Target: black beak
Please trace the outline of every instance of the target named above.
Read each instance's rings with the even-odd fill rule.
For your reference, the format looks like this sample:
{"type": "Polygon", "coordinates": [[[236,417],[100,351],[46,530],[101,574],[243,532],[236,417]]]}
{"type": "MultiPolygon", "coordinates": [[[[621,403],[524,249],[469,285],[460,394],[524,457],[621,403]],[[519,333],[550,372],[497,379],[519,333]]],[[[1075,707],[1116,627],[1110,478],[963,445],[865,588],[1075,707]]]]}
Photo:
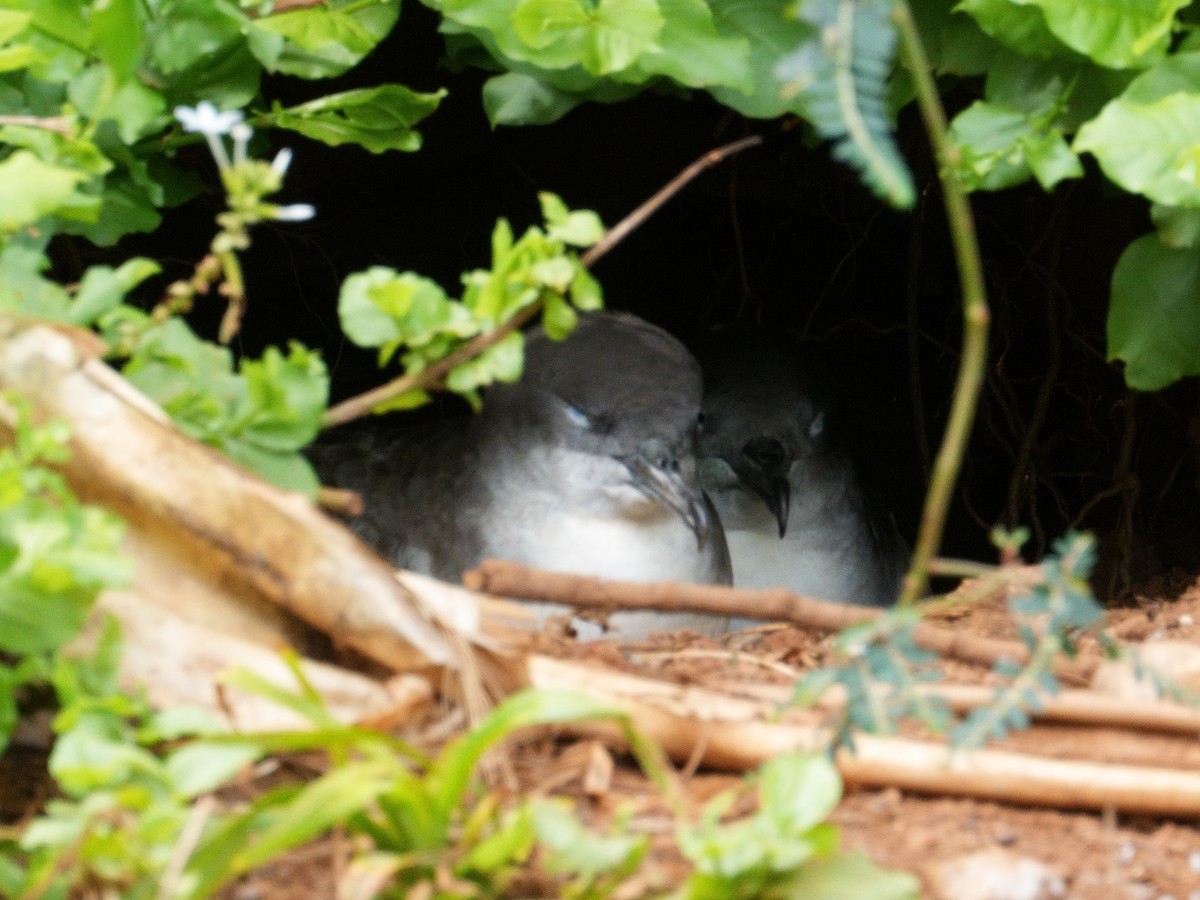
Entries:
{"type": "Polygon", "coordinates": [[[790,486],[787,475],[792,462],[791,455],[777,438],[759,437],[747,442],[733,468],[742,481],[761,498],[777,520],[780,538],[785,537],[790,507],[790,486]]]}
{"type": "Polygon", "coordinates": [[[633,477],[634,484],[645,494],[664,503],[680,517],[697,538],[698,549],[703,549],[709,539],[712,523],[702,493],[697,487],[690,486],[681,475],[678,461],[675,455],[657,441],[653,441],[642,447],[637,454],[618,457],[629,470],[633,477]]]}

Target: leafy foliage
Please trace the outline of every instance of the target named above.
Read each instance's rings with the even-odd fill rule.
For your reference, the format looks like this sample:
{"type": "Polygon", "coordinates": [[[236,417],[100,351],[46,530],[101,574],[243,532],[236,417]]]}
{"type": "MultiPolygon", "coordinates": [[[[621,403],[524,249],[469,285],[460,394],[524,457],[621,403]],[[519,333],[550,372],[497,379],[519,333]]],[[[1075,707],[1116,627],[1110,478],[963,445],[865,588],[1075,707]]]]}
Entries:
{"type": "Polygon", "coordinates": [[[328,378],[324,364],[316,353],[293,343],[287,354],[269,347],[259,360],[243,359],[236,368],[230,350],[200,339],[181,319],[173,318],[159,324],[133,308],[125,307],[107,317],[110,332],[119,333],[130,358],[122,370],[127,379],[163,407],[185,433],[216,448],[282,487],[314,495],[318,484],[314,473],[299,451],[313,441],[319,429],[328,394],[328,378]]]}
{"type": "MultiPolygon", "coordinates": [[[[0,310],[100,330],[128,377],[167,409],[184,430],[285,486],[312,493],[316,483],[298,451],[319,429],[329,382],[319,357],[297,344],[242,361],[194,333],[178,316],[216,285],[229,300],[228,340],[244,305],[238,255],[249,250],[252,225],[305,217],[312,209],[268,202],[283,181],[288,157],[250,159],[241,119],[335,146],[354,144],[374,153],[418,150],[421,125],[445,96],[392,83],[331,94],[288,108],[260,96],[264,71],[312,79],[337,77],[364,58],[396,26],[400,0],[333,0],[281,10],[261,2],[4,0],[0,4],[0,310]],[[203,138],[212,147],[229,205],[220,215],[209,255],[149,313],[128,300],[159,268],[144,258],[90,268],[69,288],[48,277],[50,241],[66,234],[108,247],[130,233],[157,229],[163,209],[195,197],[203,180],[177,165],[178,150],[203,138]],[[207,104],[213,127],[180,128],[171,113],[207,104]]],[[[211,816],[179,881],[181,896],[197,896],[335,825],[346,824],[374,846],[353,864],[363,883],[431,891],[446,878],[467,896],[495,895],[532,858],[563,879],[563,896],[611,895],[644,858],[645,841],[619,832],[599,839],[554,803],[505,806],[478,787],[472,774],[486,749],[521,725],[612,712],[564,695],[518,696],[433,761],[386,737],[337,726],[307,694],[264,691],[309,713],[318,728],[311,734],[174,743],[211,726],[151,711],[118,691],[113,673],[120,642],[110,628],[92,659],[69,659],[56,652],[77,630],[96,592],[127,576],[115,550],[120,528],[111,517],[79,505],[45,465],[58,460],[64,437],[57,425],[36,429],[18,418],[16,444],[0,456],[0,647],[11,656],[0,670],[0,741],[16,724],[18,693],[29,684],[52,684],[60,707],[52,770],[64,793],[25,831],[4,836],[0,893],[64,896],[81,883],[131,897],[152,896],[199,798],[263,751],[323,747],[340,764],[312,784],[269,791],[243,812],[211,816]]],[[[971,190],[999,190],[1034,178],[1046,189],[1084,174],[1080,156],[1089,153],[1116,187],[1148,198],[1157,231],[1130,244],[1113,274],[1109,356],[1125,361],[1129,385],[1152,390],[1200,370],[1200,310],[1195,302],[1200,241],[1200,137],[1194,125],[1200,94],[1200,44],[1183,0],[1080,4],[1065,0],[914,0],[936,71],[972,96],[952,125],[952,165],[971,190]]],[[[748,117],[801,116],[886,200],[901,207],[912,202],[912,181],[891,137],[891,118],[912,93],[907,73],[894,69],[893,0],[811,0],[793,7],[765,0],[425,0],[440,16],[452,61],[490,69],[482,104],[493,125],[550,123],[584,102],[618,102],[649,88],[701,91],[748,117]]],[[[544,225],[517,236],[505,220],[493,232],[491,268],[466,274],[458,298],[416,273],[374,268],[347,279],[339,302],[346,334],[416,376],[540,303],[545,329],[561,338],[602,297],[574,252],[602,235],[597,218],[543,194],[544,225]]],[[[784,756],[763,769],[759,815],[732,828],[720,822],[730,800],[710,805],[700,826],[681,825],[679,839],[697,868],[678,896],[906,896],[913,884],[835,851],[836,835],[822,821],[838,793],[828,761],[784,756]]],[[[801,685],[801,695],[839,680],[850,693],[845,728],[886,728],[902,712],[943,728],[947,713],[918,692],[929,659],[911,642],[915,616],[899,610],[842,636],[843,665],[801,685]]],[[[1048,664],[1096,614],[1084,581],[1090,551],[1082,538],[1068,538],[1046,566],[1045,582],[1016,606],[1049,622],[1025,636],[1032,656],[990,708],[962,723],[955,740],[968,746],[1015,726],[1052,689],[1048,664]]],[[[478,388],[521,373],[521,338],[515,333],[446,371],[443,385],[478,403],[478,388]]],[[[630,733],[643,766],[662,779],[654,749],[630,733]]],[[[427,399],[416,386],[380,407],[401,409],[427,399]]]]}
{"type": "Polygon", "coordinates": [[[80,504],[51,465],[66,460],[69,434],[61,422],[34,427],[20,398],[10,397],[2,401],[13,423],[13,443],[0,449],[0,654],[0,749],[6,746],[17,721],[17,695],[24,685],[44,683],[54,668],[54,653],[74,637],[84,623],[96,595],[105,588],[125,584],[130,576],[130,563],[115,553],[123,531],[120,521],[106,511],[80,504]]]}
{"type": "Polygon", "coordinates": [[[856,167],[874,191],[897,207],[910,208],[915,196],[911,177],[893,142],[884,101],[887,80],[895,53],[896,35],[890,19],[892,0],[812,0],[796,7],[797,15],[814,28],[818,36],[778,62],[776,70],[788,90],[803,97],[805,113],[821,136],[832,141],[834,155],[856,167]]]}
{"type": "Polygon", "coordinates": [[[879,869],[864,855],[837,855],[837,829],[823,821],[841,799],[841,783],[835,766],[823,755],[783,754],[763,764],[758,774],[759,811],[743,822],[721,824],[720,820],[734,798],[732,792],[717,796],[706,806],[699,826],[679,828],[679,846],[697,869],[679,895],[693,900],[725,898],[821,897],[850,896],[877,899],[918,897],[918,885],[914,876],[879,869]]]}
{"type": "MultiPolygon", "coordinates": [[[[93,660],[78,661],[60,680],[60,734],[50,766],[66,797],[55,801],[7,848],[0,837],[0,887],[9,897],[33,890],[58,892],[73,884],[89,883],[131,898],[154,897],[169,869],[178,897],[202,898],[279,854],[343,824],[368,842],[348,867],[346,882],[372,895],[401,897],[440,885],[444,896],[499,897],[519,869],[535,864],[560,883],[559,897],[616,897],[643,860],[649,839],[620,827],[602,836],[590,830],[562,801],[537,799],[507,803],[482,788],[474,773],[485,753],[499,741],[528,726],[581,719],[606,719],[620,726],[647,774],[661,783],[665,776],[659,750],[630,728],[625,716],[582,695],[546,689],[514,695],[432,760],[388,736],[334,723],[304,683],[294,695],[271,685],[269,695],[313,717],[315,731],[222,737],[202,715],[181,710],[153,715],[141,702],[119,695],[113,667],[119,648],[103,645],[93,660]],[[170,859],[191,817],[189,802],[216,789],[264,751],[324,750],[339,764],[308,784],[280,787],[260,795],[243,811],[208,810],[188,860],[170,859]]],[[[759,811],[744,822],[721,824],[735,793],[713,799],[696,825],[679,813],[677,841],[696,869],[675,897],[835,896],[848,889],[865,898],[916,897],[913,877],[876,868],[864,856],[839,854],[836,828],[822,822],[841,796],[840,780],[832,764],[824,758],[791,753],[765,764],[758,777],[759,811]]],[[[243,674],[234,677],[245,686],[255,681],[243,674]]]]}
{"type": "Polygon", "coordinates": [[[796,684],[792,703],[809,705],[834,684],[840,684],[848,694],[840,731],[842,740],[852,744],[852,730],[889,733],[901,717],[914,716],[930,731],[944,731],[950,722],[950,713],[944,703],[921,692],[919,687],[937,677],[934,655],[919,648],[914,641],[913,632],[920,623],[920,615],[910,607],[895,607],[874,620],[846,629],[837,638],[838,657],[844,662],[811,673],[796,684]]]}
{"type": "Polygon", "coordinates": [[[977,746],[989,738],[1002,738],[1009,730],[1028,727],[1028,713],[1042,709],[1044,698],[1057,692],[1059,686],[1051,668],[1057,655],[1074,651],[1074,637],[1080,630],[1092,627],[1100,620],[1101,612],[1087,580],[1095,561],[1095,541],[1089,534],[1068,534],[1056,542],[1053,553],[1041,563],[1042,579],[1025,594],[1010,600],[1011,612],[1022,622],[1021,637],[1029,649],[1029,660],[1022,668],[1003,660],[995,667],[1006,682],[990,704],[971,713],[950,734],[955,747],[968,748],[977,746]],[[1030,623],[1038,622],[1036,632],[1030,623]]]}
{"type": "MultiPolygon", "coordinates": [[[[415,376],[474,338],[494,330],[534,304],[541,304],[543,325],[550,336],[561,340],[574,328],[578,318],[576,310],[596,310],[603,304],[600,286],[568,248],[593,245],[603,234],[603,226],[593,212],[569,210],[557,196],[544,192],[540,197],[546,228],[531,227],[517,240],[508,222],[500,219],[492,234],[492,269],[471,271],[463,276],[464,291],[461,300],[451,300],[437,284],[412,272],[398,273],[386,267],[375,267],[346,279],[339,300],[339,316],[346,335],[361,346],[378,347],[381,366],[404,348],[401,358],[408,376],[415,376]]],[[[476,356],[449,369],[444,386],[479,406],[478,388],[496,381],[511,382],[520,378],[523,364],[523,335],[515,331],[476,356]]],[[[430,399],[425,389],[413,388],[377,406],[375,412],[415,407],[430,399]]]]}

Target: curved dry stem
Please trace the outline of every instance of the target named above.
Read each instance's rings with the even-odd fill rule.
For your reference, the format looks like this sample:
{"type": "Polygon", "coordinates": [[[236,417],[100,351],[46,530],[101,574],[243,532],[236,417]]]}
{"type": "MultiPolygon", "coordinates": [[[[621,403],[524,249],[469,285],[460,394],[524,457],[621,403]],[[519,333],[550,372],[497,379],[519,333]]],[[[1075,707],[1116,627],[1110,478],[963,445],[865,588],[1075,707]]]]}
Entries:
{"type": "Polygon", "coordinates": [[[939,167],[939,175],[960,278],[964,324],[962,356],[950,414],[942,444],[935,459],[913,557],[904,581],[900,603],[912,604],[925,589],[930,562],[941,544],[949,502],[962,462],[977,407],[985,370],[990,316],[987,305],[977,240],[967,195],[953,164],[957,150],[949,142],[946,118],[911,11],[906,0],[897,0],[895,14],[903,57],[912,77],[922,118],[939,167]]]}

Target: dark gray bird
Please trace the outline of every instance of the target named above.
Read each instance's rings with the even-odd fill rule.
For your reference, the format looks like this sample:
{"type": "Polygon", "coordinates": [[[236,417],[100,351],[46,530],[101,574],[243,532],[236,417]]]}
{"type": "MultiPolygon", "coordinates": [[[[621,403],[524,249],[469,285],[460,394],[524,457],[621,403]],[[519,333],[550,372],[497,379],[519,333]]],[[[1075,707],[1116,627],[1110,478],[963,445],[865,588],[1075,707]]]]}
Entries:
{"type": "Polygon", "coordinates": [[[732,559],[735,586],[751,588],[784,587],[805,595],[864,605],[889,605],[897,599],[908,551],[891,515],[864,486],[853,460],[840,445],[829,420],[829,397],[796,356],[758,338],[733,338],[706,369],[703,420],[698,446],[700,481],[720,514],[732,559]]]}
{"type": "MultiPolygon", "coordinates": [[[[629,580],[731,584],[729,557],[721,525],[696,480],[694,442],[702,394],[700,366],[682,344],[662,330],[626,313],[585,315],[566,341],[555,342],[536,329],[527,336],[525,374],[519,382],[490,388],[481,414],[406,429],[385,438],[370,434],[355,444],[316,449],[312,456],[324,482],[362,493],[366,511],[351,523],[360,536],[399,566],[453,580],[486,557],[504,558],[547,569],[629,580]]],[[[613,614],[608,623],[617,636],[635,640],[662,628],[688,628],[714,634],[725,630],[726,619],[711,616],[642,612],[613,614]]],[[[598,627],[575,620],[582,637],[598,636],[598,627]]],[[[547,614],[561,610],[540,603],[547,614]]]]}

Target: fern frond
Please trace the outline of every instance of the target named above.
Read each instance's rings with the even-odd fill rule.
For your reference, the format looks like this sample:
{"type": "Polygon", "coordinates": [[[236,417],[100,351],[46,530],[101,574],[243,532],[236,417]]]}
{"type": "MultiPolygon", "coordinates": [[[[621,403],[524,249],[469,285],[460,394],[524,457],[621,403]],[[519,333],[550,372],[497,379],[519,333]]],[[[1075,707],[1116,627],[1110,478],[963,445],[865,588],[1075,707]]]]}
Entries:
{"type": "Polygon", "coordinates": [[[833,142],[833,155],[857,169],[870,188],[897,208],[909,208],[915,200],[912,178],[895,144],[886,110],[885,93],[894,58],[897,40],[891,16],[894,0],[805,0],[797,5],[795,15],[816,28],[816,37],[778,62],[775,75],[785,84],[785,91],[801,95],[808,118],[821,136],[833,142]]]}

